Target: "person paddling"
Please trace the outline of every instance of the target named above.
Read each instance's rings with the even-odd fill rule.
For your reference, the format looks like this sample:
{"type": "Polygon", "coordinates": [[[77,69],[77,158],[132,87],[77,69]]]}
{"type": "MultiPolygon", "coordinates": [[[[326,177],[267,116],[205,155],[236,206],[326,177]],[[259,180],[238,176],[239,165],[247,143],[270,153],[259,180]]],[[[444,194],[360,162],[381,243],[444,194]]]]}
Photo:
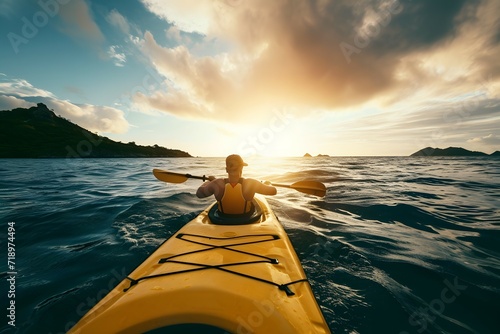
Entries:
{"type": "Polygon", "coordinates": [[[271,186],[269,181],[262,183],[257,180],[250,178],[242,178],[243,167],[248,166],[239,155],[233,154],[226,157],[226,171],[228,174],[228,178],[216,178],[213,176],[209,176],[209,181],[202,184],[198,189],[196,193],[198,198],[204,198],[213,195],[217,201],[219,211],[225,214],[245,214],[251,212],[253,209],[252,201],[256,193],[267,195],[274,195],[278,192],[275,187],[271,186]]]}

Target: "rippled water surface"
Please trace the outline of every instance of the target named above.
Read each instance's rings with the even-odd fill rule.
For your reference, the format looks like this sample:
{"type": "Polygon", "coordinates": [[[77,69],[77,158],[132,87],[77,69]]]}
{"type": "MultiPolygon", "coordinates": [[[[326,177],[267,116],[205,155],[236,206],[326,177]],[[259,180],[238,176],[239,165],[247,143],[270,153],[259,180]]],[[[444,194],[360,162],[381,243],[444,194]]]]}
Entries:
{"type": "MultiPolygon", "coordinates": [[[[253,159],[245,169],[245,176],[282,183],[291,183],[302,180],[316,180],[325,183],[328,189],[326,198],[318,198],[280,187],[278,195],[267,198],[292,240],[327,320],[333,333],[498,333],[500,324],[500,160],[492,158],[360,158],[294,158],[275,160],[253,159]]],[[[4,306],[0,333],[64,333],[101,298],[150,254],[157,246],[211,203],[210,199],[198,200],[194,194],[200,181],[190,180],[182,184],[168,184],[157,181],[150,172],[154,167],[200,175],[224,176],[224,159],[213,158],[175,159],[0,160],[0,248],[7,249],[8,222],[15,222],[16,311],[15,328],[8,325],[7,311],[4,306]]],[[[6,252],[2,251],[1,292],[4,301],[9,288],[6,252]]]]}

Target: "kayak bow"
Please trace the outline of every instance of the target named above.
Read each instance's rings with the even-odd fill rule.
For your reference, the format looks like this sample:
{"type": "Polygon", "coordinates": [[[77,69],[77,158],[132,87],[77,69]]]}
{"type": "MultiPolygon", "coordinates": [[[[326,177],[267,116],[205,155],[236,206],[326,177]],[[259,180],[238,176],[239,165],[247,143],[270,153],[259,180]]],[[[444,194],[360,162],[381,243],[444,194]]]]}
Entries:
{"type": "Polygon", "coordinates": [[[206,333],[330,333],[328,326],[316,301],[299,260],[285,231],[263,197],[256,197],[254,204],[261,209],[246,221],[239,221],[237,225],[231,224],[232,217],[216,215],[216,205],[209,207],[161,245],[158,249],[83,317],[68,333],[156,333],[159,328],[164,333],[191,333],[195,331],[206,333]]]}

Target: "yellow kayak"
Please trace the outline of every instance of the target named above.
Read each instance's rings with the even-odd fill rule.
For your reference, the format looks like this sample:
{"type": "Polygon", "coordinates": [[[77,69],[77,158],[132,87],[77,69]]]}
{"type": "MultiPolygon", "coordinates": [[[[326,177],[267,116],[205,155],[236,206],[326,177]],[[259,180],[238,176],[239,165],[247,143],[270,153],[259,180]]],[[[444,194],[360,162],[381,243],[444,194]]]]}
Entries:
{"type": "Polygon", "coordinates": [[[158,249],[83,317],[68,333],[78,333],[262,333],[285,334],[331,333],[317,303],[299,260],[285,231],[263,197],[256,197],[254,201],[256,211],[247,217],[231,217],[218,215],[215,204],[208,208],[161,245],[158,249]]]}

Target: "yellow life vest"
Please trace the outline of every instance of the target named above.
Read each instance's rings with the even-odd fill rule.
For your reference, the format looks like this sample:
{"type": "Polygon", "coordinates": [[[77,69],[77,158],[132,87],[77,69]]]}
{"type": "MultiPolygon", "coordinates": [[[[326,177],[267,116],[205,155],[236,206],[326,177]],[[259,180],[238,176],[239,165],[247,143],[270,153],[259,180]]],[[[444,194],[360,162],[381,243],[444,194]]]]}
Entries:
{"type": "Polygon", "coordinates": [[[249,213],[252,208],[252,202],[245,199],[243,195],[242,188],[242,179],[239,180],[237,184],[233,186],[226,178],[225,183],[225,189],[224,194],[222,198],[218,203],[218,208],[220,212],[227,214],[242,214],[249,213]]]}

